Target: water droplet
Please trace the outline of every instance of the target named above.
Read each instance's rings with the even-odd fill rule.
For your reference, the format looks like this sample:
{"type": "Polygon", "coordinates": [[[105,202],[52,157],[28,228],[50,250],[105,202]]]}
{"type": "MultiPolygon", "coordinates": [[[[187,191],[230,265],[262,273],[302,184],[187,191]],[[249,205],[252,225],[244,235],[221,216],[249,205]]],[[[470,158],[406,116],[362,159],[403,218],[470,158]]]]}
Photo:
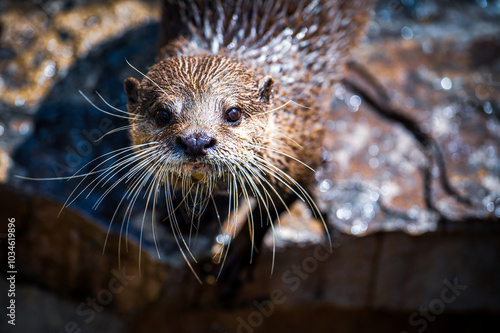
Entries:
{"type": "Polygon", "coordinates": [[[418,206],[414,205],[408,211],[408,215],[411,219],[415,219],[419,216],[420,210],[420,208],[418,206]]]}
{"type": "Polygon", "coordinates": [[[344,100],[345,96],[345,87],[341,84],[339,83],[335,83],[333,88],[334,90],[334,94],[336,98],[340,100],[344,100]]]}
{"type": "Polygon", "coordinates": [[[401,36],[406,40],[410,40],[412,39],[414,35],[412,29],[406,26],[401,29],[401,36]]]}
{"type": "Polygon", "coordinates": [[[20,125],[19,129],[19,133],[23,136],[29,133],[31,127],[29,123],[28,122],[24,122],[20,125]]]}
{"type": "Polygon", "coordinates": [[[219,244],[224,245],[228,245],[231,241],[231,237],[229,235],[225,234],[220,234],[216,236],[216,240],[219,244]]]}
{"type": "Polygon", "coordinates": [[[328,162],[333,160],[334,156],[332,152],[326,149],[321,152],[321,156],[322,160],[328,162]]]}
{"type": "Polygon", "coordinates": [[[293,34],[293,30],[290,28],[285,28],[282,33],[285,36],[291,36],[293,34]]]}
{"type": "Polygon", "coordinates": [[[414,223],[408,223],[406,227],[407,231],[411,234],[416,234],[420,231],[419,230],[418,226],[414,223]]]}
{"type": "Polygon", "coordinates": [[[51,61],[47,61],[45,64],[44,73],[45,76],[50,78],[54,76],[56,72],[56,66],[55,62],[51,61]]]}
{"type": "Polygon", "coordinates": [[[356,108],[356,110],[358,109],[362,102],[361,98],[357,95],[354,95],[350,97],[349,102],[352,107],[356,108]]]}
{"type": "Polygon", "coordinates": [[[456,153],[458,149],[458,144],[455,142],[453,141],[448,144],[448,149],[450,153],[456,153]]]}
{"type": "Polygon", "coordinates": [[[24,106],[25,103],[25,99],[21,97],[17,97],[15,101],[15,105],[19,107],[24,106]]]}
{"type": "Polygon", "coordinates": [[[335,129],[335,121],[331,120],[327,120],[325,123],[325,128],[329,131],[334,131],[335,129]]]}
{"type": "Polygon", "coordinates": [[[57,49],[58,43],[56,39],[52,39],[48,42],[47,46],[47,50],[51,52],[53,52],[57,49]]]}
{"type": "Polygon", "coordinates": [[[488,101],[483,104],[483,109],[486,114],[491,114],[493,110],[492,107],[491,103],[488,101]]]}
{"type": "Polygon", "coordinates": [[[415,99],[411,98],[412,97],[407,97],[405,100],[405,106],[408,108],[413,108],[415,105],[415,99]]]}
{"type": "Polygon", "coordinates": [[[365,218],[372,219],[375,215],[375,208],[374,210],[373,204],[369,203],[365,203],[367,204],[364,204],[362,209],[362,213],[365,218]]]}
{"type": "Polygon", "coordinates": [[[493,212],[495,208],[495,206],[493,202],[489,202],[486,204],[486,208],[488,212],[493,212]]]}
{"type": "Polygon", "coordinates": [[[488,5],[488,4],[487,0],[476,0],[476,2],[478,5],[479,6],[482,8],[486,8],[488,5]]]}
{"type": "Polygon", "coordinates": [[[379,160],[377,158],[373,157],[369,159],[369,163],[368,163],[371,168],[374,169],[378,168],[380,164],[379,160]]]}
{"type": "Polygon", "coordinates": [[[450,106],[447,106],[442,109],[443,114],[448,118],[451,118],[455,116],[456,115],[456,111],[454,107],[450,106]]]}
{"type": "Polygon", "coordinates": [[[329,179],[323,179],[319,184],[319,189],[321,192],[325,192],[332,188],[333,182],[329,179]]]}
{"type": "Polygon", "coordinates": [[[371,191],[369,194],[369,199],[374,202],[378,201],[380,196],[379,193],[375,192],[376,191],[371,191]]]}
{"type": "Polygon", "coordinates": [[[368,151],[371,156],[377,156],[379,153],[379,149],[378,145],[374,144],[373,144],[369,146],[368,151]]]}
{"type": "Polygon", "coordinates": [[[422,43],[422,51],[426,54],[431,54],[434,50],[434,46],[431,42],[427,40],[422,43]]]}
{"type": "Polygon", "coordinates": [[[452,82],[450,78],[447,77],[443,77],[440,83],[441,87],[445,90],[450,90],[452,87],[452,82]]]}
{"type": "Polygon", "coordinates": [[[63,57],[67,58],[71,58],[73,55],[73,50],[72,48],[68,46],[69,47],[65,47],[62,52],[63,57]]]}
{"type": "Polygon", "coordinates": [[[336,217],[342,220],[348,220],[351,218],[352,214],[350,207],[346,207],[349,205],[345,204],[347,205],[341,208],[336,211],[336,217]]]}
{"type": "Polygon", "coordinates": [[[492,146],[488,146],[486,149],[486,153],[487,157],[491,158],[495,158],[496,156],[496,147],[492,146]]]}
{"type": "Polygon", "coordinates": [[[306,35],[308,29],[307,28],[303,28],[296,36],[296,38],[300,40],[301,39],[303,39],[306,35]]]}
{"type": "Polygon", "coordinates": [[[435,166],[433,166],[431,170],[431,174],[434,178],[438,178],[440,175],[440,171],[439,167],[435,166]]]}
{"type": "Polygon", "coordinates": [[[359,235],[365,232],[366,231],[368,226],[367,223],[366,223],[362,221],[356,220],[353,223],[352,227],[351,225],[351,233],[354,235],[359,235]]]}
{"type": "Polygon", "coordinates": [[[384,196],[388,196],[390,192],[390,185],[386,183],[385,183],[381,186],[380,191],[380,193],[384,196]]]}
{"type": "Polygon", "coordinates": [[[89,18],[86,23],[87,27],[92,28],[96,26],[99,22],[99,19],[95,16],[93,16],[89,18]]]}
{"type": "Polygon", "coordinates": [[[2,136],[4,134],[5,130],[4,126],[2,125],[0,125],[0,136],[2,136]]]}

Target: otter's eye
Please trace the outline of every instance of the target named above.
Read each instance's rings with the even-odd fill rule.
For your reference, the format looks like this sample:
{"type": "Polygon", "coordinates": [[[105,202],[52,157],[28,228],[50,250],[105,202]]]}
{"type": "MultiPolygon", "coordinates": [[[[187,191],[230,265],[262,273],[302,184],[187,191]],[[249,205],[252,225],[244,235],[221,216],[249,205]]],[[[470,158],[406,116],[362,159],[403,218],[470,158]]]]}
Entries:
{"type": "Polygon", "coordinates": [[[165,108],[163,109],[161,109],[156,112],[155,117],[156,124],[159,126],[165,126],[169,123],[171,119],[171,115],[169,110],[165,108]]]}
{"type": "Polygon", "coordinates": [[[241,110],[235,107],[234,107],[227,110],[225,115],[228,122],[233,123],[233,125],[237,125],[240,122],[242,114],[241,110]]]}

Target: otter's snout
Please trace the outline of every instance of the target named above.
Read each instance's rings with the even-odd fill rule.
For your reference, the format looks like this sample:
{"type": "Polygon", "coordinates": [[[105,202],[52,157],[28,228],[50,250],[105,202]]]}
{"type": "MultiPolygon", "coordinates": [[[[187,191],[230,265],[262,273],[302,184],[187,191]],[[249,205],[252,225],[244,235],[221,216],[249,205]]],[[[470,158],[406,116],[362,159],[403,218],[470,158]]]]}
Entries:
{"type": "Polygon", "coordinates": [[[203,134],[195,134],[185,137],[178,137],[177,140],[178,145],[183,149],[186,154],[193,155],[206,155],[208,150],[216,145],[216,139],[210,136],[203,134]]]}

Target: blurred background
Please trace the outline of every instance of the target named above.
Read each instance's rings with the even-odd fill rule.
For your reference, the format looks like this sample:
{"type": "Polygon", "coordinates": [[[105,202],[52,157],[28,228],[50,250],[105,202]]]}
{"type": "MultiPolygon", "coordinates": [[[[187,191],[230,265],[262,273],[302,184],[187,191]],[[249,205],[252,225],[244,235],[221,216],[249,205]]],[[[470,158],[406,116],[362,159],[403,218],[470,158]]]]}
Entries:
{"type": "MultiPolygon", "coordinates": [[[[65,177],[111,165],[116,159],[95,159],[129,144],[124,120],[99,111],[83,97],[79,90],[101,109],[116,113],[112,108],[127,109],[123,83],[126,77],[141,77],[127,62],[143,72],[154,63],[157,46],[161,1],[85,1],[81,0],[27,1],[3,1],[0,5],[0,257],[2,277],[8,278],[8,220],[15,219],[15,284],[16,326],[7,324],[8,317],[2,313],[0,332],[302,332],[497,332],[500,309],[500,55],[500,1],[453,1],[379,0],[364,38],[347,70],[346,79],[332,86],[331,112],[323,121],[328,133],[323,146],[324,165],[317,173],[316,201],[327,217],[334,252],[328,254],[323,229],[304,204],[296,203],[276,230],[277,248],[272,276],[273,249],[270,236],[253,268],[252,275],[229,304],[218,301],[218,284],[209,279],[200,285],[184,261],[166,225],[161,222],[162,206],[157,207],[156,246],[150,221],[156,217],[149,208],[144,222],[145,201],[140,196],[127,221],[127,204],[120,204],[128,185],[120,184],[107,194],[108,187],[93,187],[95,177],[60,180],[28,180],[17,177],[48,178],[65,177]],[[69,196],[71,205],[60,211],[69,196]],[[115,132],[95,141],[109,131],[115,132]]],[[[210,261],[215,230],[209,229],[201,232],[192,250],[197,259],[210,261]]],[[[2,279],[0,301],[3,313],[11,300],[9,280],[2,279]]],[[[126,170],[108,179],[111,184],[126,170]]],[[[215,224],[207,216],[206,225],[215,224]]]]}

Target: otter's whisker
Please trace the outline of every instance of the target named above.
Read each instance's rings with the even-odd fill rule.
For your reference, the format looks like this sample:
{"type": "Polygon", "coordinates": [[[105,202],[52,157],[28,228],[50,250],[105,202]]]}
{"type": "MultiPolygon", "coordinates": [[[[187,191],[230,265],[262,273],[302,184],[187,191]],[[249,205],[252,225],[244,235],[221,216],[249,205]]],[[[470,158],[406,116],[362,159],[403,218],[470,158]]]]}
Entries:
{"type": "Polygon", "coordinates": [[[189,232],[188,245],[191,246],[191,242],[192,232],[195,225],[194,221],[195,215],[195,210],[197,206],[198,201],[197,203],[199,192],[199,186],[200,185],[196,184],[196,187],[194,199],[192,204],[193,210],[193,211],[191,214],[191,219],[190,228],[189,232]]]}
{"type": "MultiPolygon", "coordinates": [[[[110,233],[112,225],[114,221],[119,209],[126,197],[126,195],[128,191],[128,188],[125,193],[125,195],[123,195],[114,212],[109,224],[108,225],[107,231],[105,239],[103,246],[103,255],[105,250],[110,233]]],[[[119,269],[121,267],[120,264],[120,258],[118,258],[119,269]]]]}
{"type": "MultiPolygon", "coordinates": [[[[94,191],[97,186],[101,185],[102,188],[110,181],[111,181],[114,176],[122,171],[132,164],[137,161],[141,162],[149,157],[154,158],[154,147],[142,151],[141,153],[137,153],[133,152],[127,155],[120,158],[95,180],[94,181],[98,180],[90,192],[94,191]]],[[[124,176],[120,181],[128,177],[124,176]]],[[[93,184],[91,183],[89,186],[93,184]]]]}
{"type": "MultiPolygon", "coordinates": [[[[162,180],[160,176],[161,174],[153,172],[153,179],[150,188],[143,215],[141,229],[141,238],[140,245],[142,245],[142,231],[145,220],[147,209],[149,205],[151,197],[153,194],[152,215],[151,222],[153,237],[158,257],[160,259],[160,254],[154,230],[155,230],[155,211],[157,199],[158,191],[162,180]]],[[[162,158],[153,165],[154,169],[158,169],[156,166],[161,164],[165,159],[165,157],[160,157],[162,158]]]]}
{"type": "MultiPolygon", "coordinates": [[[[276,219],[279,225],[281,224],[280,219],[279,212],[275,203],[274,202],[273,198],[269,192],[264,185],[265,184],[274,192],[277,198],[281,201],[284,208],[289,212],[288,206],[277,191],[263,175],[255,170],[251,167],[247,165],[246,170],[252,174],[247,176],[248,177],[252,175],[259,180],[260,188],[265,192],[266,198],[266,210],[267,208],[267,203],[270,202],[273,207],[276,214],[276,219]]],[[[275,255],[276,245],[276,241],[274,225],[272,217],[269,213],[270,213],[268,209],[269,222],[268,222],[272,230],[273,244],[273,254],[271,274],[274,270],[275,255]]]]}
{"type": "Polygon", "coordinates": [[[121,131],[125,130],[129,130],[132,129],[133,126],[131,125],[126,125],[109,131],[105,133],[97,139],[96,138],[95,142],[99,142],[100,141],[105,137],[111,134],[121,131]]]}
{"type": "Polygon", "coordinates": [[[267,165],[267,161],[256,158],[253,164],[259,169],[266,173],[271,175],[280,182],[294,194],[302,201],[305,202],[307,201],[299,194],[300,189],[298,193],[294,188],[296,184],[295,180],[290,177],[291,183],[285,180],[280,174],[282,173],[285,178],[289,177],[288,175],[277,168],[273,168],[273,165],[267,165]]]}
{"type": "Polygon", "coordinates": [[[129,59],[125,59],[128,65],[133,69],[151,82],[157,87],[165,94],[167,94],[164,89],[163,89],[152,79],[147,75],[142,72],[132,65],[128,60],[129,59]]]}
{"type": "MultiPolygon", "coordinates": [[[[278,218],[279,218],[279,213],[276,206],[273,201],[269,193],[265,188],[258,178],[256,179],[253,178],[248,174],[246,169],[240,166],[239,170],[246,180],[249,185],[254,188],[257,195],[258,203],[264,204],[265,211],[267,212],[267,218],[272,225],[272,216],[267,204],[269,202],[271,203],[275,211],[278,218]],[[264,197],[262,194],[261,189],[264,193],[264,197]],[[257,180],[258,184],[255,182],[257,180]]],[[[253,254],[255,237],[254,236],[254,224],[248,226],[250,229],[250,233],[252,236],[252,249],[250,261],[252,264],[253,260],[253,254]]],[[[261,219],[261,223],[263,222],[261,219]]]]}
{"type": "MultiPolygon", "coordinates": [[[[220,267],[217,275],[217,279],[219,278],[227,258],[229,251],[231,243],[231,239],[235,238],[236,228],[236,223],[231,223],[231,219],[235,218],[236,214],[236,207],[235,203],[238,199],[238,193],[237,176],[231,168],[229,168],[229,172],[232,174],[231,181],[228,181],[228,191],[229,197],[228,210],[229,208],[228,215],[228,223],[230,227],[229,231],[232,235],[227,244],[228,245],[224,244],[221,250],[222,264],[219,258],[220,267]]],[[[230,165],[227,166],[230,167],[230,165]]]]}
{"type": "Polygon", "coordinates": [[[169,159],[168,157],[162,157],[163,165],[159,169],[161,170],[158,172],[157,181],[158,179],[157,187],[155,191],[155,199],[153,207],[152,227],[153,233],[153,238],[158,257],[160,258],[158,239],[157,235],[158,235],[156,220],[154,217],[155,211],[155,206],[157,201],[161,186],[168,186],[168,167],[167,167],[169,159]]]}
{"type": "Polygon", "coordinates": [[[193,260],[196,262],[196,260],[192,254],[185,241],[179,228],[177,220],[174,213],[173,203],[171,193],[166,187],[170,188],[169,184],[168,177],[164,188],[167,207],[168,217],[175,241],[186,263],[199,283],[202,284],[201,280],[195,271],[183,248],[182,243],[184,247],[193,260]],[[180,236],[181,242],[179,239],[180,236]]]}
{"type": "MultiPolygon", "coordinates": [[[[121,148],[112,152],[103,155],[93,160],[82,167],[76,173],[80,172],[84,167],[95,161],[99,160],[99,159],[111,154],[115,154],[101,162],[88,173],[78,176],[84,176],[83,178],[70,194],[63,205],[59,214],[61,214],[62,210],[70,205],[96,180],[94,180],[89,184],[77,195],[73,199],[73,196],[76,191],[81,185],[90,175],[97,174],[101,174],[109,172],[110,168],[113,169],[113,166],[102,170],[96,171],[95,170],[108,161],[124,153],[127,153],[137,147],[137,146],[133,147],[129,147],[121,148]]],[[[72,179],[75,175],[67,179],[69,180],[72,179]]],[[[144,146],[151,144],[149,142],[148,144],[144,144],[144,146]]],[[[130,154],[125,156],[125,157],[130,156],[130,154]]]]}
{"type": "Polygon", "coordinates": [[[286,106],[291,103],[303,108],[307,109],[311,109],[310,107],[303,105],[300,104],[290,99],[288,101],[280,106],[270,110],[264,112],[264,114],[269,113],[275,112],[276,111],[286,106]]]}
{"type": "MultiPolygon", "coordinates": [[[[64,180],[68,181],[76,178],[80,178],[101,173],[106,171],[108,169],[99,170],[79,175],[77,173],[83,169],[90,164],[106,156],[117,152],[123,150],[131,150],[135,147],[124,147],[119,149],[106,153],[94,159],[87,163],[78,170],[71,176],[57,177],[28,177],[20,175],[14,175],[15,178],[26,180],[35,181],[47,181],[64,180]]],[[[109,158],[112,159],[113,157],[109,158]]]]}
{"type": "MultiPolygon", "coordinates": [[[[107,243],[107,239],[108,239],[111,228],[117,213],[124,200],[129,197],[129,193],[135,189],[131,187],[129,187],[125,192],[116,208],[112,218],[108,227],[106,238],[104,246],[103,251],[107,243]]],[[[127,215],[128,209],[127,210],[124,215],[124,218],[121,225],[119,234],[118,249],[118,259],[119,267],[121,264],[121,244],[125,219],[127,215]]],[[[115,182],[114,186],[119,183],[128,176],[126,175],[122,177],[119,181],[115,182]]],[[[125,245],[126,245],[126,249],[128,252],[128,240],[125,245]]],[[[140,181],[140,177],[138,177],[136,181],[140,181]]],[[[129,207],[130,209],[130,204],[129,207]]],[[[128,231],[128,226],[127,229],[128,231]]]]}
{"type": "Polygon", "coordinates": [[[288,187],[304,202],[308,204],[312,211],[315,217],[321,220],[324,229],[330,244],[332,250],[331,236],[325,221],[318,207],[313,199],[310,195],[300,184],[287,174],[280,169],[264,160],[260,160],[261,164],[260,167],[271,168],[277,172],[271,172],[281,183],[288,187]],[[294,190],[290,186],[294,187],[302,194],[300,195],[294,190]],[[289,180],[287,181],[277,174],[279,173],[289,180]]]}
{"type": "MultiPolygon", "coordinates": [[[[197,262],[196,258],[195,258],[190,249],[183,236],[179,226],[176,218],[174,214],[175,211],[179,206],[175,209],[173,208],[171,196],[169,194],[167,197],[167,204],[170,208],[171,214],[168,214],[172,217],[169,218],[171,227],[174,232],[174,236],[176,241],[183,256],[186,260],[188,262],[184,252],[180,246],[182,242],[184,247],[192,259],[197,262]],[[179,240],[180,237],[180,242],[179,240]]],[[[182,201],[186,201],[188,192],[183,195],[182,201]]],[[[166,192],[170,193],[169,191],[166,192]]]]}
{"type": "MultiPolygon", "coordinates": [[[[132,186],[132,190],[133,194],[131,198],[130,202],[125,213],[124,219],[122,223],[122,229],[125,222],[125,216],[127,221],[126,234],[126,239],[128,244],[128,231],[131,218],[132,211],[142,189],[146,187],[147,184],[150,180],[153,174],[153,170],[155,166],[153,162],[148,167],[143,170],[132,186]]],[[[142,250],[142,245],[144,222],[144,217],[141,224],[139,240],[139,254],[142,250]]],[[[141,267],[141,256],[139,256],[139,267],[141,267]]],[[[121,230],[120,233],[121,236],[121,230]]]]}
{"type": "MultiPolygon", "coordinates": [[[[211,198],[212,203],[214,206],[216,215],[219,225],[220,230],[220,234],[223,235],[225,234],[225,231],[219,214],[213,194],[212,193],[211,198]]],[[[218,258],[220,264],[220,259],[222,256],[225,245],[224,240],[221,243],[221,245],[217,252],[213,255],[212,259],[218,258]]]]}
{"type": "Polygon", "coordinates": [[[119,173],[133,163],[138,160],[141,162],[137,165],[136,165],[117,181],[112,184],[96,202],[93,209],[96,209],[107,195],[119,184],[125,179],[129,178],[129,175],[142,166],[146,164],[146,161],[153,159],[155,151],[153,146],[152,148],[144,149],[140,154],[133,153],[120,158],[117,163],[109,167],[107,171],[94,180],[84,188],[82,192],[84,191],[95,182],[95,184],[92,188],[87,195],[87,197],[95,190],[97,186],[101,185],[103,187],[111,180],[113,176],[119,173]]]}
{"type": "Polygon", "coordinates": [[[119,118],[130,120],[134,119],[133,117],[120,115],[115,114],[111,112],[105,110],[99,107],[93,102],[80,90],[79,91],[79,92],[89,104],[99,111],[105,114],[119,118]]]}
{"type": "MultiPolygon", "coordinates": [[[[276,177],[278,176],[269,170],[269,169],[262,167],[259,166],[258,163],[253,162],[251,165],[247,166],[248,171],[252,173],[252,174],[260,179],[273,191],[276,196],[281,202],[288,213],[290,213],[290,212],[287,205],[284,200],[279,193],[275,188],[264,176],[261,172],[257,172],[253,167],[254,165],[258,169],[272,176],[272,177],[276,177]]],[[[271,198],[270,195],[269,198],[271,198]]],[[[279,223],[279,218],[278,221],[279,223]]]]}
{"type": "MultiPolygon", "coordinates": [[[[244,167],[240,167],[240,171],[242,172],[246,179],[249,184],[255,189],[256,193],[256,197],[260,198],[264,204],[270,201],[277,215],[279,215],[278,210],[273,200],[271,194],[267,190],[265,186],[262,182],[263,180],[265,184],[267,184],[274,190],[270,183],[265,179],[261,173],[255,170],[248,165],[244,167]],[[265,196],[262,196],[261,190],[264,192],[265,196]]],[[[267,210],[267,204],[265,207],[268,214],[269,219],[272,220],[272,217],[269,210],[267,210]]],[[[281,198],[277,192],[275,191],[278,197],[281,198]]]]}
{"type": "Polygon", "coordinates": [[[269,150],[275,153],[280,154],[297,162],[304,166],[310,170],[315,173],[316,171],[308,165],[302,161],[295,157],[291,155],[281,151],[280,150],[264,146],[260,146],[257,148],[269,150]]]}
{"type": "MultiPolygon", "coordinates": [[[[116,111],[124,114],[129,115],[128,111],[125,111],[113,106],[102,97],[100,93],[96,91],[97,92],[95,92],[98,96],[107,106],[116,111]]],[[[141,118],[144,116],[138,116],[141,118]]]]}

